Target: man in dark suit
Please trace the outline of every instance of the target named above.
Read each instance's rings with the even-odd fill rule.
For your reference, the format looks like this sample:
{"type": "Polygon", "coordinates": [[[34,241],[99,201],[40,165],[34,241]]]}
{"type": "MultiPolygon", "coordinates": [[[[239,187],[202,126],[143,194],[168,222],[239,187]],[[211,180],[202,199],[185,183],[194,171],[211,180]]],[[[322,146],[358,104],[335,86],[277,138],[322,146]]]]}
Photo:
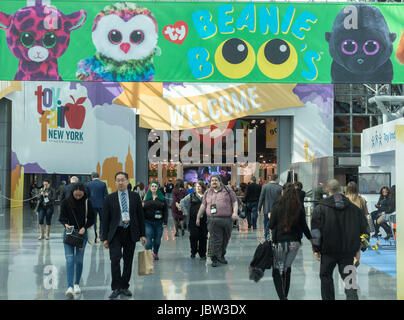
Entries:
{"type": "Polygon", "coordinates": [[[70,184],[64,186],[64,187],[61,192],[60,199],[60,203],[65,199],[67,199],[71,194],[72,189],[74,184],[79,182],[79,181],[78,177],[74,176],[73,175],[70,179],[70,184]]]}
{"type": "Polygon", "coordinates": [[[247,186],[247,189],[243,200],[246,205],[246,216],[248,224],[248,226],[249,230],[252,226],[254,231],[258,228],[257,227],[258,212],[257,212],[259,197],[260,199],[261,191],[262,187],[258,184],[256,182],[256,177],[252,175],[251,179],[251,183],[247,186]]]}
{"type": "Polygon", "coordinates": [[[268,232],[267,224],[271,212],[275,202],[281,196],[282,188],[278,183],[278,174],[272,174],[270,178],[270,182],[263,186],[260,195],[258,205],[258,212],[264,207],[264,221],[265,239],[267,238],[268,232]]]}
{"type": "Polygon", "coordinates": [[[104,202],[103,231],[102,237],[104,240],[104,247],[109,250],[110,254],[112,282],[111,286],[113,291],[109,298],[113,299],[117,298],[120,294],[127,296],[133,296],[129,289],[129,282],[131,277],[132,265],[136,242],[141,239],[143,247],[146,245],[145,228],[145,223],[141,200],[138,194],[127,189],[129,182],[127,173],[123,172],[119,172],[115,174],[115,180],[118,191],[107,196],[104,202]],[[120,261],[122,257],[124,262],[123,267],[123,271],[121,274],[120,261]]]}
{"type": "MultiPolygon", "coordinates": [[[[96,237],[95,242],[97,242],[98,233],[97,232],[97,214],[99,215],[100,225],[100,230],[99,235],[102,235],[103,226],[102,222],[103,210],[103,206],[105,198],[108,194],[107,185],[103,181],[99,180],[99,174],[96,172],[92,172],[91,177],[92,181],[86,184],[86,187],[89,198],[95,214],[94,227],[96,237]]],[[[102,237],[100,240],[102,241],[102,237]]]]}

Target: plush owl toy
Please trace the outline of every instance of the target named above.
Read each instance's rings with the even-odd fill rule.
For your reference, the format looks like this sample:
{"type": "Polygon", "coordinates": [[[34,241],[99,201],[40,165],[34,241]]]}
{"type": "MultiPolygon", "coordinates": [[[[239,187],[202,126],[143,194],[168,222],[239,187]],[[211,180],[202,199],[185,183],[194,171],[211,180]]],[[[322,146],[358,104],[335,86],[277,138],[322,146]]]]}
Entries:
{"type": "Polygon", "coordinates": [[[153,61],[154,55],[160,55],[161,51],[157,45],[158,35],[158,29],[156,20],[151,11],[146,8],[138,6],[134,3],[124,2],[106,6],[95,18],[92,31],[92,40],[97,50],[94,56],[81,60],[78,64],[78,69],[76,75],[77,79],[85,81],[131,81],[135,82],[148,81],[153,81],[155,72],[153,61]]]}

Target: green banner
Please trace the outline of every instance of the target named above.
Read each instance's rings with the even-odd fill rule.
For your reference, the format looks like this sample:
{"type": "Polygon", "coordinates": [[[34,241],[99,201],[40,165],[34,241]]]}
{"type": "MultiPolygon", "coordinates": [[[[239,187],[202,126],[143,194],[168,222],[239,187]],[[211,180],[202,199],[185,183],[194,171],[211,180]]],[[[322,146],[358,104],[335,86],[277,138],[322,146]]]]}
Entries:
{"type": "Polygon", "coordinates": [[[32,80],[167,82],[312,83],[404,83],[404,40],[402,36],[404,25],[404,5],[396,3],[369,4],[359,3],[183,2],[155,2],[67,1],[55,0],[51,2],[43,0],[13,1],[1,0],[0,6],[0,46],[0,80],[32,80]]]}

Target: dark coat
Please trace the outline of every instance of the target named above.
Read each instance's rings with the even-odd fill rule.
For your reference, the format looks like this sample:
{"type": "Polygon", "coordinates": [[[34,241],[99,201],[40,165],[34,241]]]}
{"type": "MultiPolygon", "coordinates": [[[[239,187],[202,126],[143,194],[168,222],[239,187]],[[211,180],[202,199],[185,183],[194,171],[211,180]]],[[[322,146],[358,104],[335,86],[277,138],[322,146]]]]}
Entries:
{"type": "Polygon", "coordinates": [[[255,251],[253,259],[250,264],[249,269],[249,279],[258,282],[263,276],[266,269],[271,269],[273,262],[273,257],[272,246],[270,241],[266,241],[259,244],[255,251]]]}
{"type": "MultiPolygon", "coordinates": [[[[107,240],[110,244],[121,221],[121,213],[119,201],[118,196],[118,192],[114,192],[106,197],[104,202],[103,225],[103,230],[102,239],[107,240]]],[[[131,237],[133,242],[137,242],[140,238],[145,236],[145,224],[143,210],[140,198],[138,194],[134,192],[128,191],[129,195],[129,203],[130,225],[129,225],[131,237]]]]}
{"type": "Polygon", "coordinates": [[[279,202],[277,201],[274,205],[272,213],[268,223],[268,227],[272,230],[272,241],[275,243],[286,241],[296,241],[301,242],[303,232],[307,239],[312,239],[311,234],[306,222],[305,211],[304,213],[304,208],[300,207],[298,220],[296,222],[291,228],[290,232],[285,232],[282,228],[279,217],[281,213],[278,206],[279,202]]]}
{"type": "Polygon", "coordinates": [[[90,228],[94,223],[95,219],[95,215],[92,207],[90,201],[88,201],[87,216],[87,223],[86,220],[86,207],[85,203],[87,198],[84,197],[80,200],[75,200],[74,198],[70,199],[64,199],[61,204],[59,222],[63,225],[67,224],[71,226],[72,225],[79,230],[83,227],[86,229],[90,228]]]}
{"type": "Polygon", "coordinates": [[[343,255],[347,257],[353,257],[360,248],[361,244],[361,235],[365,234],[369,235],[369,228],[368,223],[362,211],[347,198],[341,194],[336,194],[319,201],[319,204],[315,207],[312,218],[311,225],[313,241],[313,247],[314,251],[329,255],[343,255]]]}
{"type": "Polygon", "coordinates": [[[72,182],[71,184],[65,185],[61,192],[60,198],[60,202],[61,202],[65,199],[69,198],[71,194],[72,189],[74,184],[72,182]]]}
{"type": "Polygon", "coordinates": [[[167,205],[166,201],[158,199],[157,197],[155,200],[150,199],[144,201],[143,212],[144,210],[144,216],[146,220],[153,221],[157,221],[159,220],[155,219],[155,214],[157,210],[161,211],[163,224],[167,225],[168,217],[168,212],[167,205]]]}
{"type": "Polygon", "coordinates": [[[172,203],[171,205],[172,215],[174,219],[182,219],[184,216],[182,212],[178,210],[175,204],[176,202],[180,203],[180,202],[184,197],[188,195],[187,191],[184,189],[178,189],[174,188],[172,192],[172,203]]]}
{"type": "Polygon", "coordinates": [[[43,207],[44,208],[49,208],[54,206],[55,201],[56,197],[56,193],[54,189],[52,188],[48,188],[50,189],[44,191],[48,193],[48,198],[49,202],[47,203],[44,202],[44,197],[42,194],[39,198],[39,208],[43,207]]]}
{"type": "Polygon", "coordinates": [[[92,205],[95,208],[102,208],[104,203],[105,198],[108,194],[107,186],[104,182],[99,180],[99,179],[95,179],[90,182],[89,181],[86,185],[87,192],[92,205]]]}

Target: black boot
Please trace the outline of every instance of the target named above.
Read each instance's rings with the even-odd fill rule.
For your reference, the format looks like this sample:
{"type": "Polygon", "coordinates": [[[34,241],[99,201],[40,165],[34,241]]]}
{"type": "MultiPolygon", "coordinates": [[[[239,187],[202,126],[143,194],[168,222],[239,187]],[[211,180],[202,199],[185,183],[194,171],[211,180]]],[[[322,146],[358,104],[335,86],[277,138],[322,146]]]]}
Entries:
{"type": "Polygon", "coordinates": [[[388,240],[391,236],[392,238],[392,232],[389,225],[385,222],[382,222],[380,225],[386,233],[386,237],[383,239],[388,240]]]}
{"type": "Polygon", "coordinates": [[[281,275],[279,270],[275,268],[273,268],[272,276],[277,293],[280,300],[286,300],[286,298],[284,292],[284,287],[281,275]]]}
{"type": "Polygon", "coordinates": [[[290,285],[291,275],[291,268],[287,268],[286,272],[282,275],[284,275],[284,286],[285,298],[287,299],[288,294],[290,285]]]}
{"type": "Polygon", "coordinates": [[[378,221],[374,221],[375,232],[373,236],[374,237],[378,238],[379,234],[380,225],[376,222],[378,221]]]}

